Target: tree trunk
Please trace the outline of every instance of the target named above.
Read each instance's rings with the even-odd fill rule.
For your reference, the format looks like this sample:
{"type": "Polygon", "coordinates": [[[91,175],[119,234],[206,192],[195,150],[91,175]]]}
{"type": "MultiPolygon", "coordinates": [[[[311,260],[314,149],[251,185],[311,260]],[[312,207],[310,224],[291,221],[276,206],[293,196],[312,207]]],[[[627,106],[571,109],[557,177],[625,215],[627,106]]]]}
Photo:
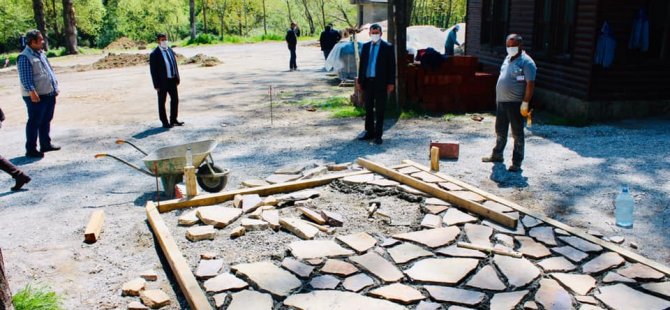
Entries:
{"type": "Polygon", "coordinates": [[[244,35],[248,35],[249,24],[248,23],[248,15],[247,0],[244,0],[243,3],[244,24],[244,35]]]}
{"type": "Polygon", "coordinates": [[[326,29],[325,28],[327,24],[325,10],[325,0],[320,0],[320,6],[322,22],[322,28],[326,29]]]}
{"type": "Polygon", "coordinates": [[[75,8],[74,10],[73,0],[63,0],[63,10],[64,30],[65,46],[67,54],[78,54],[77,45],[77,38],[76,19],[75,8]]]}
{"type": "Polygon", "coordinates": [[[264,0],[262,1],[263,11],[263,19],[264,35],[268,36],[267,35],[267,29],[266,12],[266,1],[264,0]]]}
{"type": "Polygon", "coordinates": [[[396,61],[397,83],[396,92],[398,101],[398,105],[402,108],[407,108],[407,87],[406,82],[407,56],[407,28],[410,24],[410,19],[413,6],[412,0],[394,0],[395,7],[393,19],[396,26],[395,33],[396,42],[394,46],[396,51],[396,61]]]}
{"type": "Polygon", "coordinates": [[[190,28],[190,34],[191,40],[195,41],[196,35],[195,16],[195,0],[189,0],[189,8],[190,16],[189,14],[190,28]]]}
{"type": "Polygon", "coordinates": [[[312,35],[315,33],[315,27],[313,17],[309,9],[308,2],[308,0],[302,0],[302,2],[304,6],[305,12],[305,16],[308,22],[309,27],[310,31],[309,34],[312,35]]]}
{"type": "MultiPolygon", "coordinates": [[[[54,48],[58,48],[60,46],[59,42],[61,42],[61,33],[58,24],[58,19],[56,5],[56,0],[51,0],[51,14],[50,18],[53,23],[52,28],[53,34],[52,39],[54,40],[55,44],[54,48]]],[[[46,42],[46,38],[45,36],[45,40],[46,42]]]]}
{"type": "Polygon", "coordinates": [[[13,310],[14,308],[12,302],[12,296],[8,281],[5,274],[5,269],[3,259],[2,251],[0,248],[0,310],[13,310]]]}
{"type": "Polygon", "coordinates": [[[208,28],[207,25],[207,14],[206,16],[207,8],[207,0],[202,0],[203,23],[204,33],[207,33],[208,28]]]}
{"type": "Polygon", "coordinates": [[[293,22],[292,13],[291,11],[290,0],[286,0],[287,7],[289,20],[289,24],[291,22],[293,22]]]}
{"type": "Polygon", "coordinates": [[[46,22],[44,12],[44,5],[42,0],[33,0],[33,4],[34,18],[37,28],[43,35],[45,41],[44,50],[48,50],[48,34],[46,28],[46,22]]]}

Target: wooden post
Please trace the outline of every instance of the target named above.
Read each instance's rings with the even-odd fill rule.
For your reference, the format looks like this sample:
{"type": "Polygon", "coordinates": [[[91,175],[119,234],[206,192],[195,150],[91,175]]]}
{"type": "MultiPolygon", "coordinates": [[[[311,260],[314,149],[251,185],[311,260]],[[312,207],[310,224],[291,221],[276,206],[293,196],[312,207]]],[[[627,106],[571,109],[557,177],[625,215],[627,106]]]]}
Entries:
{"type": "Polygon", "coordinates": [[[90,244],[95,243],[98,239],[101,232],[104,221],[104,210],[98,210],[92,214],[85,231],[85,242],[90,244]]]}
{"type": "Polygon", "coordinates": [[[13,310],[14,308],[12,302],[12,296],[8,281],[5,274],[4,262],[3,260],[2,249],[0,249],[0,310],[13,310]]]}
{"type": "Polygon", "coordinates": [[[495,247],[485,246],[477,244],[461,242],[458,242],[457,245],[458,247],[481,251],[485,252],[514,257],[515,258],[521,258],[523,257],[522,253],[510,250],[494,248],[495,247]]]}
{"type": "Polygon", "coordinates": [[[197,195],[197,185],[196,180],[195,167],[191,166],[188,166],[184,167],[184,180],[186,187],[186,189],[187,197],[191,198],[197,195]]]}
{"type": "Polygon", "coordinates": [[[431,165],[431,169],[432,171],[437,172],[439,171],[439,162],[440,158],[439,153],[440,151],[438,147],[431,147],[430,154],[431,165]]]}
{"type": "Polygon", "coordinates": [[[403,174],[360,157],[357,161],[359,165],[371,171],[385,176],[391,179],[432,195],[437,198],[441,199],[453,204],[458,207],[482,216],[504,226],[512,228],[516,228],[517,224],[517,219],[502,213],[488,208],[478,203],[459,197],[444,190],[433,184],[429,184],[412,177],[403,174]]]}

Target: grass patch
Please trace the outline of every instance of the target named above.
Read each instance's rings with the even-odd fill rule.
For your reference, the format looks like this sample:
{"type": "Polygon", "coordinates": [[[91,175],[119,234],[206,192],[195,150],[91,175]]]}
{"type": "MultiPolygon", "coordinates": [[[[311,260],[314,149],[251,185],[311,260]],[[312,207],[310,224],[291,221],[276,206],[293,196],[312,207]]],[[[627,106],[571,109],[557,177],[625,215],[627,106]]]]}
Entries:
{"type": "MultiPolygon", "coordinates": [[[[194,41],[189,38],[173,42],[172,43],[173,46],[178,46],[182,47],[187,46],[210,45],[225,44],[241,44],[256,43],[268,41],[285,41],[285,34],[269,33],[267,34],[261,34],[246,36],[232,35],[224,35],[223,40],[218,36],[211,34],[199,34],[194,41]]],[[[300,37],[299,41],[312,40],[316,40],[316,37],[300,37]]],[[[150,48],[149,44],[147,47],[150,48]]]]}
{"type": "Polygon", "coordinates": [[[349,98],[343,97],[331,97],[325,100],[321,99],[306,99],[296,102],[290,102],[293,104],[303,107],[311,107],[320,110],[330,112],[333,117],[338,118],[344,118],[359,117],[365,115],[365,110],[355,106],[350,102],[349,98]]]}
{"type": "Polygon", "coordinates": [[[456,118],[457,115],[450,113],[444,114],[442,118],[447,122],[449,122],[456,118]]]}
{"type": "Polygon", "coordinates": [[[33,287],[32,285],[28,284],[14,295],[12,299],[12,302],[16,310],[60,310],[62,309],[60,297],[55,292],[44,286],[39,286],[33,287]]]}
{"type": "Polygon", "coordinates": [[[417,111],[412,109],[413,110],[409,110],[403,111],[400,113],[400,119],[412,119],[421,117],[422,115],[421,113],[417,111]]]}

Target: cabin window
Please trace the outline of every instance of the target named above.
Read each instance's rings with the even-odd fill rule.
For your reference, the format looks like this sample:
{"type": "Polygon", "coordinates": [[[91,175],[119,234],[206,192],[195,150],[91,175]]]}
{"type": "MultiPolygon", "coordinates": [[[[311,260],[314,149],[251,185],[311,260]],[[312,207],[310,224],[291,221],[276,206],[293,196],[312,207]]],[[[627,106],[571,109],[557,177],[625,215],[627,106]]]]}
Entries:
{"type": "Polygon", "coordinates": [[[534,43],[533,50],[537,57],[541,57],[568,60],[571,58],[574,45],[576,6],[576,0],[537,0],[535,10],[535,26],[533,40],[534,43]]]}
{"type": "Polygon", "coordinates": [[[656,59],[660,59],[670,63],[670,2],[666,0],[654,0],[650,2],[648,11],[650,28],[649,37],[649,58],[656,59]]]}
{"type": "Polygon", "coordinates": [[[510,1],[508,0],[484,0],[482,10],[481,41],[482,49],[487,49],[493,51],[504,52],[505,48],[505,41],[508,29],[510,1]]]}

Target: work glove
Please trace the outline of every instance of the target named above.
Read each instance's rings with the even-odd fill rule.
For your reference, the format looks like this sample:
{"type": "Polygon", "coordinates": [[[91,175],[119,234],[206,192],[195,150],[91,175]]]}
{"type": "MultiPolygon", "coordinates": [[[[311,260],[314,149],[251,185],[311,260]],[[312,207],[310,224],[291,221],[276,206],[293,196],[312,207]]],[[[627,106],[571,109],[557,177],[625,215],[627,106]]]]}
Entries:
{"type": "Polygon", "coordinates": [[[528,117],[529,113],[529,102],[523,101],[520,108],[520,112],[523,117],[528,117]]]}

